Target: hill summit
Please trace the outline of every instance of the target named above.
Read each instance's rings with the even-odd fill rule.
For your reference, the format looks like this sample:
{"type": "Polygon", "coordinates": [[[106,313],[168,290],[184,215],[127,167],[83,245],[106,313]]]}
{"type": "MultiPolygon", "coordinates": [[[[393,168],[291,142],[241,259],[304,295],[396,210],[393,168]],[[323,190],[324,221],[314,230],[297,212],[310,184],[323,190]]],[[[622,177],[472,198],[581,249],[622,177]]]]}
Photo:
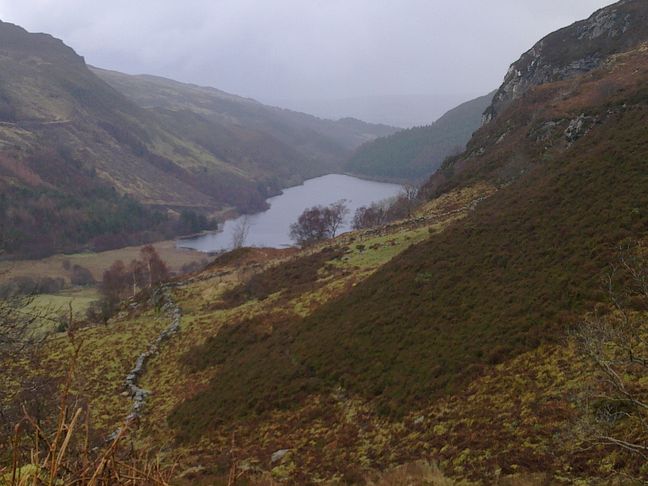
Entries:
{"type": "Polygon", "coordinates": [[[588,18],[550,34],[536,44],[511,66],[502,85],[496,93],[490,106],[485,113],[484,122],[490,121],[514,100],[522,96],[533,86],[567,79],[590,71],[598,67],[613,54],[623,52],[637,46],[648,39],[648,6],[644,0],[624,0],[597,11],[588,18]]]}

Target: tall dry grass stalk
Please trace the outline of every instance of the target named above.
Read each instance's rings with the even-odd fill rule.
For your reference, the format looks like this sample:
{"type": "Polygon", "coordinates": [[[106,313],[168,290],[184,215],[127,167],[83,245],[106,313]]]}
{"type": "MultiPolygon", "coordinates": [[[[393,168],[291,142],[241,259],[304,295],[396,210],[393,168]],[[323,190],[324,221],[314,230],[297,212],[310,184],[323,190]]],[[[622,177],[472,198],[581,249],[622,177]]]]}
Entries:
{"type": "Polygon", "coordinates": [[[420,461],[401,466],[385,473],[375,480],[367,482],[371,486],[417,486],[421,485],[438,486],[457,486],[463,483],[458,483],[445,477],[437,466],[426,461],[420,461]]]}
{"type": "Polygon", "coordinates": [[[71,389],[81,347],[75,340],[73,327],[70,325],[69,338],[75,348],[62,390],[56,424],[49,432],[23,408],[23,419],[16,425],[9,445],[11,465],[3,470],[0,466],[0,486],[129,486],[168,485],[174,471],[174,465],[163,465],[158,458],[152,459],[143,454],[135,452],[128,440],[131,424],[126,422],[109,442],[99,447],[92,447],[90,437],[89,412],[72,400],[71,389]]]}

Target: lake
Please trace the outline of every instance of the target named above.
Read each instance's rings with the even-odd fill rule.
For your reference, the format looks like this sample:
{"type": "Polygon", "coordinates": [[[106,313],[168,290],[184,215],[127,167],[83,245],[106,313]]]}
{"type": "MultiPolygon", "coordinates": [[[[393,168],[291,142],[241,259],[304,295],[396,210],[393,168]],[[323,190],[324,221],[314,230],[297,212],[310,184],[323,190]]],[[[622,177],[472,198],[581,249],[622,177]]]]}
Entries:
{"type": "MultiPolygon", "coordinates": [[[[298,218],[305,209],[319,205],[328,205],[345,198],[350,211],[340,233],[351,229],[351,221],[357,208],[399,195],[401,185],[364,180],[346,175],[332,174],[308,180],[302,185],[285,189],[281,195],[267,199],[270,208],[263,212],[248,216],[249,231],[245,244],[247,246],[282,248],[293,245],[289,235],[289,228],[298,218]]],[[[226,221],[219,231],[187,239],[178,240],[177,246],[205,252],[212,252],[231,249],[232,245],[233,233],[243,217],[226,221]]]]}

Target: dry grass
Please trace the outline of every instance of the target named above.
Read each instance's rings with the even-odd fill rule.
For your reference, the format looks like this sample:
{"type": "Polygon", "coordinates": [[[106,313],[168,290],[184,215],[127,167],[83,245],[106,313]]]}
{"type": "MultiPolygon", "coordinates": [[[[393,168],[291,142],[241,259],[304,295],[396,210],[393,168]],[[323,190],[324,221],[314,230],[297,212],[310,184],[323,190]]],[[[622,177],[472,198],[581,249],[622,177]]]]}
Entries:
{"type": "Polygon", "coordinates": [[[58,410],[58,418],[51,430],[47,430],[40,420],[33,418],[24,407],[23,419],[14,426],[14,433],[6,447],[12,460],[10,466],[0,469],[0,485],[23,486],[52,485],[61,486],[139,486],[152,485],[167,486],[174,473],[174,465],[162,465],[159,458],[151,459],[145,454],[136,452],[128,439],[131,423],[125,422],[113,438],[106,441],[104,447],[92,446],[90,436],[89,411],[81,406],[72,398],[71,389],[82,344],[75,341],[74,332],[69,332],[70,340],[75,349],[61,394],[58,410]]]}
{"type": "Polygon", "coordinates": [[[383,474],[380,478],[369,482],[369,486],[417,486],[421,485],[438,486],[454,486],[462,484],[468,486],[469,483],[459,483],[447,478],[436,465],[425,461],[419,461],[401,466],[383,474]]]}
{"type": "MultiPolygon", "coordinates": [[[[45,277],[69,279],[69,272],[63,268],[63,262],[67,260],[72,265],[79,265],[88,269],[97,281],[101,280],[104,271],[116,260],[121,260],[127,263],[134,259],[139,258],[140,246],[135,246],[97,253],[91,252],[68,255],[60,254],[39,260],[21,260],[0,262],[0,282],[9,280],[13,278],[23,276],[35,278],[45,277]]],[[[192,250],[176,248],[174,241],[162,241],[153,245],[160,256],[167,264],[172,271],[178,271],[183,265],[202,260],[206,255],[192,250]]]]}
{"type": "MultiPolygon", "coordinates": [[[[406,464],[384,473],[379,478],[369,481],[367,486],[475,486],[479,483],[470,482],[465,480],[461,481],[449,478],[443,473],[437,465],[426,461],[418,461],[412,463],[406,464]]],[[[531,474],[527,475],[521,475],[509,476],[496,479],[493,484],[500,486],[542,486],[551,484],[546,475],[542,474],[531,474]]]]}

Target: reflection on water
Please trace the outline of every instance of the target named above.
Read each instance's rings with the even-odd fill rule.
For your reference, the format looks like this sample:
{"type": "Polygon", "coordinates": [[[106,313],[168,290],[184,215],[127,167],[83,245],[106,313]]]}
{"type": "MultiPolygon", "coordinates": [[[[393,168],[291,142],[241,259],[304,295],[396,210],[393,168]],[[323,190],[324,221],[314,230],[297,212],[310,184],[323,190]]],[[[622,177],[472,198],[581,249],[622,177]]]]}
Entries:
{"type": "MultiPolygon", "coordinates": [[[[249,231],[245,244],[247,246],[270,247],[279,248],[292,245],[289,235],[289,228],[306,208],[318,205],[328,205],[341,199],[346,199],[350,212],[342,232],[349,230],[352,216],[356,209],[397,195],[401,189],[400,185],[370,181],[344,175],[332,174],[309,180],[302,185],[287,189],[280,195],[267,200],[271,207],[266,211],[247,217],[249,231]]],[[[189,248],[205,252],[210,252],[231,249],[233,234],[242,218],[226,221],[221,231],[189,239],[179,240],[177,246],[185,248],[189,248]]]]}

